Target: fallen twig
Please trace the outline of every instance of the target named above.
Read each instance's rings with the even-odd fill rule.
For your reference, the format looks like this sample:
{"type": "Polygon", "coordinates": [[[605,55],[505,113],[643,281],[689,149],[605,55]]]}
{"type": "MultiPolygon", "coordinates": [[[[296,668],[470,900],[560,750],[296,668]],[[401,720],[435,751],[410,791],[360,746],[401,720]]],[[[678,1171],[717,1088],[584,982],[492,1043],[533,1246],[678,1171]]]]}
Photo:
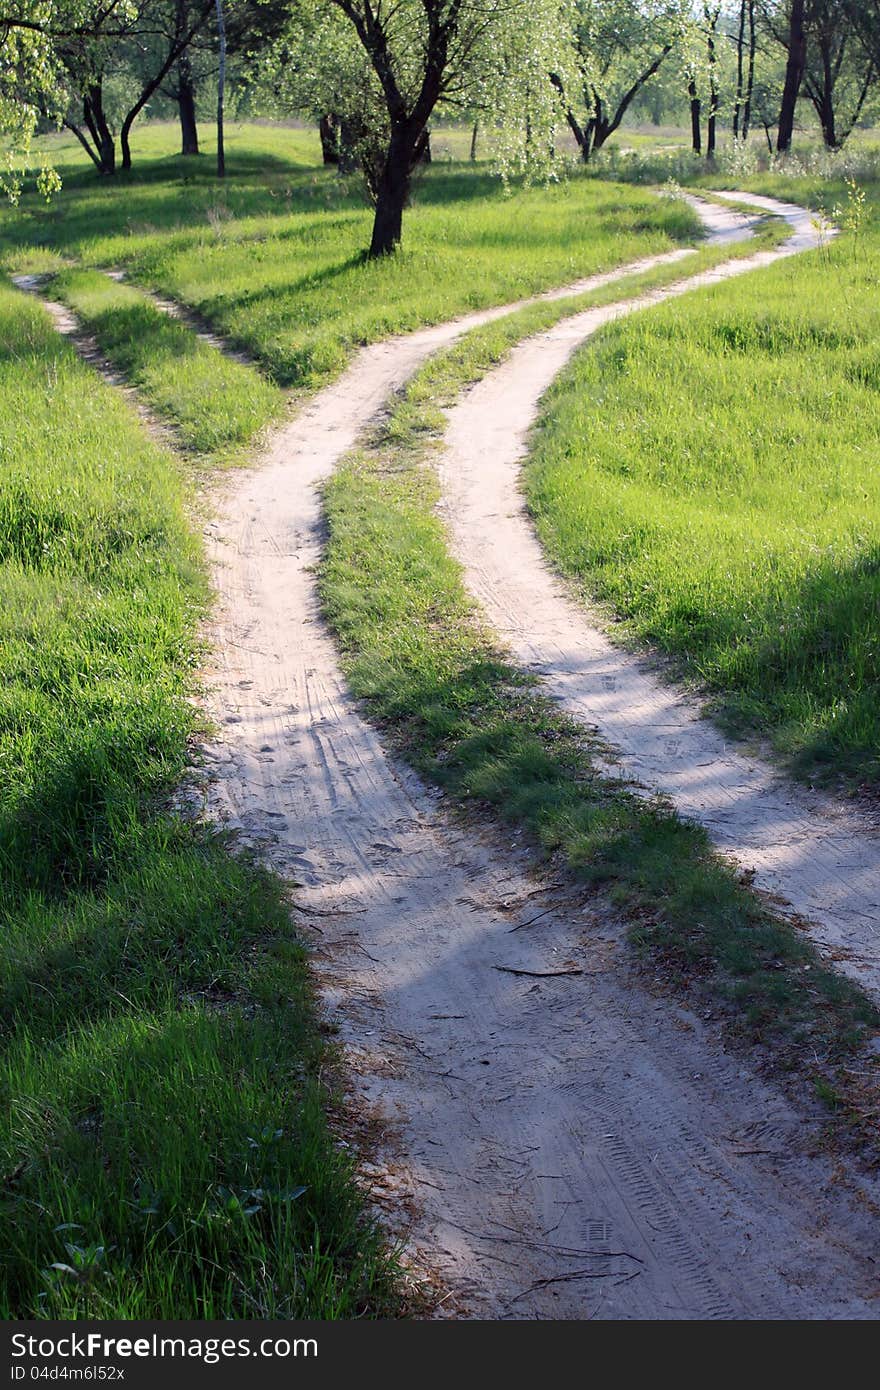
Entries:
{"type": "Polygon", "coordinates": [[[576,967],[547,971],[536,971],[500,966],[495,965],[495,970],[514,975],[541,978],[572,975],[581,975],[585,972],[580,968],[576,967]]]}

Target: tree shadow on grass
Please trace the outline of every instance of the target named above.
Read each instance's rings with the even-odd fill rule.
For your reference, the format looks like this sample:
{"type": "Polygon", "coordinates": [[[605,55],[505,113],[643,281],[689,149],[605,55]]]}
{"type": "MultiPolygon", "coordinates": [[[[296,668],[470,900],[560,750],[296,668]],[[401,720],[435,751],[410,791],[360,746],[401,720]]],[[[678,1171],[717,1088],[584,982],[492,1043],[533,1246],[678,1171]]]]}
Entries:
{"type": "MultiPolygon", "coordinates": [[[[830,558],[814,568],[780,600],[771,596],[762,606],[760,594],[751,600],[752,626],[761,630],[754,643],[728,623],[722,647],[701,654],[710,666],[722,665],[725,685],[709,688],[713,713],[724,728],[735,735],[769,735],[799,778],[847,782],[880,791],[880,546],[873,545],[847,563],[830,558]]],[[[699,655],[683,652],[686,662],[699,655]]]]}

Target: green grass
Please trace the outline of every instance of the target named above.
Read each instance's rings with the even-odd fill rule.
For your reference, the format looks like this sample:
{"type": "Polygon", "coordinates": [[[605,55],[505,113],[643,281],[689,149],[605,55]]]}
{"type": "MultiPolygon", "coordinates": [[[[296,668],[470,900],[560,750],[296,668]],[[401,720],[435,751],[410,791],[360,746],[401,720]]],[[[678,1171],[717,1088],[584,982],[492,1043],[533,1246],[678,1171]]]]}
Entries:
{"type": "Polygon", "coordinates": [[[880,495],[875,458],[880,416],[876,343],[880,328],[880,235],[875,221],[858,239],[845,235],[824,251],[792,260],[603,330],[576,358],[548,395],[525,477],[528,500],[547,550],[563,571],[626,620],[626,632],[674,657],[678,670],[702,688],[723,725],[736,733],[765,735],[788,765],[805,778],[827,778],[876,790],[880,773],[880,495]]]}
{"type": "Polygon", "coordinates": [[[10,1318],[50,1317],[155,1318],[346,1317],[394,1310],[390,1258],[362,1210],[347,1155],[336,1144],[327,1122],[326,1056],[310,997],[305,957],[280,886],[207,828],[173,811],[169,798],[184,771],[195,719],[188,700],[199,655],[193,633],[206,596],[199,551],[186,523],[189,487],[177,460],[145,437],[127,404],[79,361],[33,301],[4,288],[0,292],[0,844],[0,1098],[0,1315],[10,1318]]]}
{"type": "Polygon", "coordinates": [[[46,293],[65,302],[95,337],[103,353],[134,384],[156,412],[175,426],[182,445],[188,450],[210,457],[215,462],[239,455],[265,425],[282,413],[285,401],[280,390],[250,366],[231,359],[216,348],[200,340],[190,327],[157,308],[142,291],[93,270],[71,269],[54,276],[46,293]]]}
{"type": "Polygon", "coordinates": [[[186,161],[170,155],[178,134],[172,127],[146,128],[137,138],[149,140],[142,153],[136,148],[133,175],[100,180],[70,153],[62,194],[47,208],[31,195],[20,210],[0,217],[0,263],[9,270],[51,270],[70,260],[91,266],[125,265],[136,279],[198,310],[232,343],[247,348],[280,385],[312,387],[339,372],[356,346],[466,311],[516,299],[699,238],[696,217],[683,203],[580,174],[550,188],[514,186],[508,195],[486,166],[438,162],[419,179],[406,218],[402,253],[377,263],[364,261],[372,214],[363,204],[358,183],[316,166],[312,133],[248,127],[230,147],[228,180],[219,186],[207,161],[186,161]]]}
{"type": "Polygon", "coordinates": [[[774,917],[714,852],[702,828],[680,821],[659,802],[647,803],[598,775],[584,733],[564,717],[530,677],[509,664],[482,626],[466,593],[437,514],[438,486],[430,455],[442,419],[439,408],[502,356],[517,336],[507,321],[477,331],[425,367],[404,392],[373,441],[344,462],[326,489],[328,544],[320,581],[324,610],[341,643],[348,681],[371,715],[414,766],[468,809],[526,829],[538,850],[581,880],[601,888],[630,921],[632,939],[669,981],[722,1008],[738,1036],[775,1046],[781,1066],[832,1074],[880,1022],[877,1012],[856,987],[823,966],[806,936],[774,917]]]}

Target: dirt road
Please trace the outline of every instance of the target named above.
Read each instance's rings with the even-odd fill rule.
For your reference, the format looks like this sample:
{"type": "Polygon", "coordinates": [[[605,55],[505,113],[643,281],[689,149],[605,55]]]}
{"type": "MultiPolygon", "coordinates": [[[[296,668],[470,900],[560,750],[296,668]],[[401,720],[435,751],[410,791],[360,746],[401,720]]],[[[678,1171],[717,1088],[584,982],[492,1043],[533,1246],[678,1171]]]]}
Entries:
{"type": "MultiPolygon", "coordinates": [[[[411,1211],[410,1250],[450,1291],[442,1308],[459,1316],[530,1318],[874,1318],[877,1224],[857,1191],[834,1178],[824,1157],[812,1153],[811,1126],[741,1061],[726,1055],[712,1026],[649,996],[628,974],[619,925],[562,889],[529,878],[516,845],[450,828],[435,797],[392,761],[350,700],[318,611],[314,577],[322,546],[320,484],[388,397],[429,353],[494,312],[364,349],[340,381],[323,391],[276,438],[258,468],[229,477],[209,538],[219,603],[212,641],[217,657],[211,705],[222,734],[210,749],[212,806],[298,885],[295,896],[314,942],[317,979],[347,1047],[363,1112],[378,1111],[391,1130],[386,1165],[374,1175],[376,1188],[395,1212],[411,1211]],[[548,906],[540,924],[511,931],[548,906]]],[[[514,493],[497,498],[503,514],[514,493]]]]}

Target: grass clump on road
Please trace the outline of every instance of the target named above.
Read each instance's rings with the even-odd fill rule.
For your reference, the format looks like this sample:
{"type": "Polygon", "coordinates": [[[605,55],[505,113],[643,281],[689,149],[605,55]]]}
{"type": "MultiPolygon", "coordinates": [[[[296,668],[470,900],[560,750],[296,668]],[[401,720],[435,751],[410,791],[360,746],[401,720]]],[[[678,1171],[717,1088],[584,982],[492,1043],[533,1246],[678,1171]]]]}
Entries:
{"type": "MultiPolygon", "coordinates": [[[[875,459],[880,417],[876,355],[880,308],[876,291],[880,253],[875,192],[868,222],[822,249],[605,330],[579,354],[548,395],[525,476],[528,500],[543,542],[560,568],[625,621],[628,634],[662,649],[709,698],[710,707],[729,732],[767,737],[787,764],[802,777],[876,791],[880,781],[880,496],[875,459]]],[[[777,185],[767,190],[791,198],[800,190],[777,185]]]]}
{"type": "Polygon", "coordinates": [[[238,454],[268,422],[282,413],[284,401],[281,391],[250,366],[230,358],[198,337],[189,326],[163,312],[141,291],[94,270],[71,269],[52,278],[47,293],[62,300],[93,335],[105,356],[133,383],[156,412],[175,426],[183,447],[218,462],[238,454]]]}
{"type": "Polygon", "coordinates": [[[446,400],[501,357],[515,337],[507,321],[477,331],[423,369],[402,395],[374,441],[345,462],[327,487],[328,548],[320,581],[325,611],[339,638],[350,685],[413,765],[465,806],[492,811],[501,821],[524,827],[544,853],[558,857],[577,878],[601,886],[632,921],[632,939],[669,973],[713,1003],[724,1002],[730,1024],[741,1035],[778,1046],[785,1065],[802,1066],[806,1043],[819,1071],[835,1069],[880,1022],[877,1012],[858,988],[824,966],[806,937],[771,914],[712,850],[705,831],[605,780],[594,769],[585,735],[541,692],[540,684],[510,664],[481,625],[446,546],[445,532],[436,511],[438,484],[430,459],[446,400]]]}
{"type": "Polygon", "coordinates": [[[221,837],[171,809],[169,797],[184,771],[195,717],[188,702],[196,662],[195,623],[206,597],[200,555],[184,519],[187,487],[177,460],[146,438],[127,404],[80,362],[33,300],[4,288],[0,292],[0,451],[5,479],[0,504],[0,989],[3,1021],[0,1036],[0,1311],[5,1318],[351,1317],[393,1307],[388,1257],[363,1212],[348,1162],[329,1131],[322,1071],[327,1061],[310,999],[304,956],[279,883],[230,851],[221,837]]]}

